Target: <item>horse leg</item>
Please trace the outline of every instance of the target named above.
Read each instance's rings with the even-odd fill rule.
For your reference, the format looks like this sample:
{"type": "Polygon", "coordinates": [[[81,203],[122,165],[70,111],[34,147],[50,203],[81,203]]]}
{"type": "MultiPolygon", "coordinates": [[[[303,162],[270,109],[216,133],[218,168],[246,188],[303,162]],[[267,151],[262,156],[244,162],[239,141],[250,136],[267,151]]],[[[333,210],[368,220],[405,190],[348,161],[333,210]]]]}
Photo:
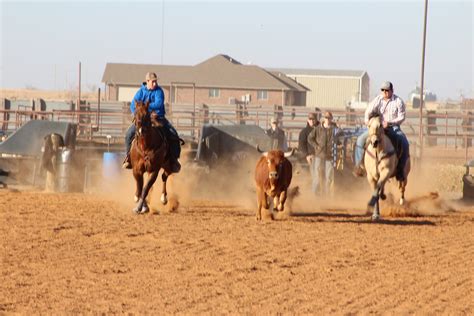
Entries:
{"type": "Polygon", "coordinates": [[[167,183],[168,175],[165,170],[164,172],[163,170],[162,177],[162,190],[161,201],[163,205],[166,205],[168,201],[167,198],[167,189],[166,187],[167,183]]]}
{"type": "Polygon", "coordinates": [[[156,171],[153,171],[148,178],[147,182],[143,188],[139,203],[140,203],[141,200],[142,205],[146,205],[146,208],[141,210],[140,213],[144,213],[149,210],[146,200],[146,199],[151,188],[155,182],[157,178],[159,170],[156,171]]]}
{"type": "Polygon", "coordinates": [[[138,203],[134,209],[132,210],[136,213],[140,213],[143,206],[143,201],[140,201],[139,197],[141,196],[143,187],[143,173],[134,170],[133,173],[136,183],[136,190],[134,198],[134,201],[138,203]]]}
{"type": "Polygon", "coordinates": [[[369,179],[370,184],[373,190],[373,192],[371,198],[368,203],[368,205],[370,208],[374,207],[379,198],[379,193],[380,189],[376,180],[371,178],[372,179],[369,179]]]}
{"type": "Polygon", "coordinates": [[[383,186],[380,193],[380,198],[381,200],[385,200],[386,198],[386,196],[384,192],[385,191],[383,186]]]}
{"type": "Polygon", "coordinates": [[[379,196],[381,199],[383,194],[383,199],[387,198],[386,197],[384,193],[384,190],[386,182],[389,178],[389,174],[388,169],[386,171],[382,172],[378,182],[377,181],[376,190],[378,192],[378,196],[375,202],[374,207],[374,212],[372,216],[372,220],[377,221],[380,217],[379,196]]]}
{"type": "Polygon", "coordinates": [[[141,212],[141,214],[147,213],[149,212],[149,208],[147,200],[145,200],[147,199],[143,200],[143,204],[141,212]]]}
{"type": "Polygon", "coordinates": [[[374,207],[374,213],[372,215],[372,221],[377,221],[381,218],[380,217],[379,200],[377,200],[374,207]]]}
{"type": "Polygon", "coordinates": [[[403,181],[399,181],[399,188],[401,195],[399,203],[400,205],[404,205],[405,200],[404,196],[405,190],[407,184],[407,180],[406,179],[403,181]]]}
{"type": "Polygon", "coordinates": [[[373,194],[368,204],[369,207],[373,207],[372,220],[376,221],[380,219],[380,214],[379,199],[384,190],[385,181],[379,181],[375,184],[375,181],[373,181],[375,185],[375,187],[373,194]]]}

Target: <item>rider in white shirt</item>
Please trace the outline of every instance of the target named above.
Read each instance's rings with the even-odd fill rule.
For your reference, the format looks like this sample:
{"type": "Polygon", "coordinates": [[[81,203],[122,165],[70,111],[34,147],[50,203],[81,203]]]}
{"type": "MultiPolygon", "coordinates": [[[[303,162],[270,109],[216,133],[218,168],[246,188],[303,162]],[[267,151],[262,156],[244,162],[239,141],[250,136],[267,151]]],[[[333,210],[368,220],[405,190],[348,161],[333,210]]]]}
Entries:
{"type": "MultiPolygon", "coordinates": [[[[381,87],[381,94],[379,95],[370,103],[365,112],[365,123],[368,125],[369,115],[373,113],[378,113],[382,115],[382,123],[386,134],[391,140],[395,148],[399,147],[395,144],[401,144],[402,151],[397,168],[396,176],[397,180],[404,180],[404,168],[409,156],[409,144],[407,139],[400,126],[405,119],[406,112],[406,108],[402,99],[393,93],[393,84],[386,80],[381,87]]],[[[365,149],[365,145],[368,137],[368,130],[358,137],[355,152],[355,166],[353,174],[357,176],[363,176],[362,161],[365,149]]]]}

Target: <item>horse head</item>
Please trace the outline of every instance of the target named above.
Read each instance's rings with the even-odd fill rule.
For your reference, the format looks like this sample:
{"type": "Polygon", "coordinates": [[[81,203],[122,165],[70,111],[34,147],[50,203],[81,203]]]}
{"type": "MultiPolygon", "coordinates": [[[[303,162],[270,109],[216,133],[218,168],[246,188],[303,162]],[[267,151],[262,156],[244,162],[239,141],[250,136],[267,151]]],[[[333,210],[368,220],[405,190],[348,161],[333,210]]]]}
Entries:
{"type": "Polygon", "coordinates": [[[148,110],[149,106],[149,101],[145,102],[135,100],[135,105],[136,107],[134,115],[135,115],[134,118],[136,130],[137,135],[140,136],[146,134],[151,127],[151,123],[150,114],[148,110]]]}
{"type": "Polygon", "coordinates": [[[381,116],[378,114],[374,114],[369,116],[368,133],[369,141],[375,149],[381,143],[383,135],[384,135],[384,130],[382,125],[381,116]]]}

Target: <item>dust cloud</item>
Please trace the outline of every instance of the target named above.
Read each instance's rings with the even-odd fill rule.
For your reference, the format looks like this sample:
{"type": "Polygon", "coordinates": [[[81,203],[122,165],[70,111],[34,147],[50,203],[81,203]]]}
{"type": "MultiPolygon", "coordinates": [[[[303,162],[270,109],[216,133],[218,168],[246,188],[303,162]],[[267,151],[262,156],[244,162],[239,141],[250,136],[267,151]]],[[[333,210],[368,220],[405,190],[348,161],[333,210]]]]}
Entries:
{"type": "MultiPolygon", "coordinates": [[[[160,201],[162,182],[159,176],[150,194],[150,207],[157,213],[175,212],[196,202],[218,203],[223,202],[240,207],[252,213],[256,207],[256,196],[254,180],[254,170],[257,159],[246,159],[237,163],[233,162],[214,166],[210,168],[198,164],[192,161],[183,161],[183,167],[180,173],[171,176],[168,180],[168,204],[164,207],[160,201]]],[[[405,205],[399,206],[400,195],[397,182],[392,179],[386,185],[387,200],[380,201],[381,215],[385,217],[414,217],[428,215],[437,215],[458,210],[463,206],[457,202],[460,194],[456,196],[452,193],[439,193],[440,182],[446,182],[446,177],[438,165],[428,164],[417,164],[413,169],[410,175],[405,195],[406,201],[405,205]],[[435,180],[436,174],[440,175],[441,179],[435,180]],[[432,172],[437,169],[437,173],[432,172]]],[[[334,190],[332,195],[315,196],[311,191],[311,178],[305,165],[294,164],[292,182],[290,189],[298,188],[300,194],[292,200],[288,200],[286,206],[287,216],[293,213],[346,212],[354,214],[364,214],[368,213],[367,203],[372,195],[366,178],[354,178],[348,170],[344,170],[336,175],[334,190]]],[[[110,199],[123,205],[125,209],[130,210],[134,207],[135,182],[131,170],[120,170],[113,178],[104,178],[95,191],[105,198],[110,199]]],[[[451,182],[462,181],[462,167],[449,177],[451,182]]]]}

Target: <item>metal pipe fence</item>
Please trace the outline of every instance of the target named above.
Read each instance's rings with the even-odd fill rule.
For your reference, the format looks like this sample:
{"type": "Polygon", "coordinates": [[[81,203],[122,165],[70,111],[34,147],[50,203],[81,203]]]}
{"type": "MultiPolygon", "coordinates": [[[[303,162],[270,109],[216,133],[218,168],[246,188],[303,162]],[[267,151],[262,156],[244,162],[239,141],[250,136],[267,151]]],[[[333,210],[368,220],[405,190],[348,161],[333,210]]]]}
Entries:
{"type": "MultiPolygon", "coordinates": [[[[169,109],[167,117],[182,136],[195,141],[199,139],[201,129],[204,124],[231,125],[257,125],[264,129],[270,128],[270,120],[275,116],[280,118],[281,126],[286,133],[289,146],[297,147],[299,131],[306,125],[307,114],[314,110],[310,108],[300,108],[251,106],[239,107],[230,106],[184,105],[173,104],[173,109],[169,109]]],[[[77,123],[78,139],[93,141],[105,141],[109,134],[115,144],[123,141],[124,135],[131,122],[131,116],[124,102],[105,105],[90,104],[87,110],[75,111],[69,110],[33,111],[27,107],[14,110],[0,110],[0,126],[5,134],[10,134],[28,121],[35,119],[77,123]]],[[[437,113],[428,112],[423,118],[423,125],[421,129],[418,112],[408,111],[406,121],[402,124],[402,129],[407,136],[411,143],[423,146],[423,150],[431,148],[436,149],[442,149],[454,156],[459,156],[461,152],[466,161],[473,158],[472,144],[474,136],[474,114],[455,113],[451,112],[437,113]],[[423,131],[424,144],[418,144],[419,130],[423,131]]],[[[364,111],[334,109],[332,112],[336,123],[339,127],[353,129],[364,126],[364,111]]],[[[432,154],[437,154],[435,149],[432,154]]]]}

